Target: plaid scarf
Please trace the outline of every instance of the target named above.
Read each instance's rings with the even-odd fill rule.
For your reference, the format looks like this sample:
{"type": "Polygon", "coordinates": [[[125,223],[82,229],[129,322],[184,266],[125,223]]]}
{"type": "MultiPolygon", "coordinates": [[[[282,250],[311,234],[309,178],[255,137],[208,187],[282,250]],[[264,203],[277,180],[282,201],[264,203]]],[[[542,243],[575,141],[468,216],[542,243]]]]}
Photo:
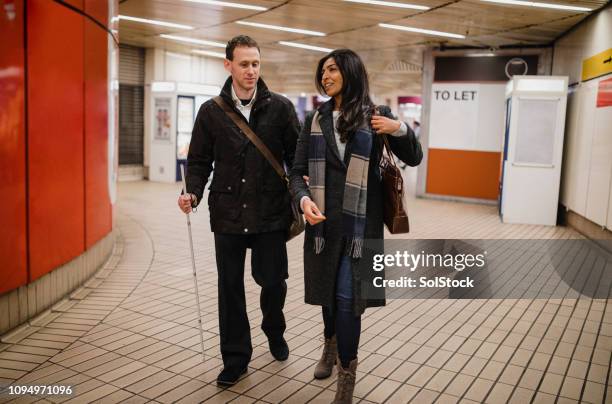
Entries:
{"type": "MultiPolygon", "coordinates": [[[[368,168],[373,136],[369,128],[361,128],[356,131],[353,137],[350,158],[345,181],[343,204],[343,234],[345,242],[345,255],[354,258],[361,258],[365,230],[366,216],[368,168]]],[[[325,166],[326,142],[319,123],[319,112],[317,111],[312,119],[309,143],[309,158],[308,162],[309,186],[312,198],[323,214],[325,210],[325,166]]],[[[319,254],[323,251],[325,243],[325,221],[314,226],[315,237],[314,242],[315,254],[319,254]]]]}

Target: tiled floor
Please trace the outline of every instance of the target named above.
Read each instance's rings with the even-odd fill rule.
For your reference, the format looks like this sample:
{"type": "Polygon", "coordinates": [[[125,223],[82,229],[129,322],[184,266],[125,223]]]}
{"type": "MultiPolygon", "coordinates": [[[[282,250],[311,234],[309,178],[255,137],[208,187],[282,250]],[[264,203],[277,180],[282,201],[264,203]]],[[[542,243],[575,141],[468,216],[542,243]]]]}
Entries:
{"type": "MultiPolygon", "coordinates": [[[[260,329],[259,290],[246,270],[247,297],[254,351],[247,378],[225,391],[213,383],[220,369],[216,299],[216,279],[213,244],[205,207],[192,217],[207,360],[202,364],[185,217],[176,208],[178,186],[138,182],[120,184],[116,227],[120,234],[113,256],[101,271],[79,291],[0,345],[0,385],[72,385],[75,392],[70,396],[21,396],[16,402],[197,402],[329,403],[334,395],[335,377],[320,381],[312,378],[313,366],[320,353],[322,328],[319,307],[304,305],[301,238],[289,243],[290,277],[285,311],[288,324],[286,336],[291,350],[289,361],[275,362],[267,349],[267,341],[260,329]]],[[[363,320],[356,402],[368,403],[537,402],[610,402],[612,343],[612,305],[606,300],[575,299],[537,300],[523,299],[471,300],[391,300],[385,308],[368,310],[363,320]]],[[[580,238],[572,229],[500,224],[495,207],[428,200],[412,199],[410,205],[412,238],[580,238]]]]}

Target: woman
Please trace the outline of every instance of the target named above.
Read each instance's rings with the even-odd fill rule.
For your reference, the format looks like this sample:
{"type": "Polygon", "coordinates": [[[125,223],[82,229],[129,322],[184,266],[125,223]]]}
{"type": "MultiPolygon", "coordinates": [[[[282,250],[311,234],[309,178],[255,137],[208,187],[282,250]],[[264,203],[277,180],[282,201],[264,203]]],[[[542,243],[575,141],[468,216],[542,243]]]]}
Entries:
{"type": "Polygon", "coordinates": [[[318,91],[332,98],[308,116],[298,141],[294,163],[290,176],[292,189],[308,223],[304,243],[305,299],[307,303],[322,306],[325,342],[322,356],[315,369],[315,378],[330,377],[334,363],[338,364],[338,383],[334,403],[351,403],[357,365],[357,351],[361,328],[361,317],[366,307],[383,306],[385,299],[368,299],[362,293],[355,265],[361,258],[372,263],[370,250],[362,249],[364,239],[383,239],[383,192],[379,164],[383,148],[382,135],[387,135],[392,152],[408,165],[417,166],[422,158],[421,146],[409,126],[394,119],[388,106],[375,107],[369,96],[368,76],[364,64],[356,53],[347,49],[338,49],[331,52],[319,61],[316,74],[316,84],[318,91]]]}

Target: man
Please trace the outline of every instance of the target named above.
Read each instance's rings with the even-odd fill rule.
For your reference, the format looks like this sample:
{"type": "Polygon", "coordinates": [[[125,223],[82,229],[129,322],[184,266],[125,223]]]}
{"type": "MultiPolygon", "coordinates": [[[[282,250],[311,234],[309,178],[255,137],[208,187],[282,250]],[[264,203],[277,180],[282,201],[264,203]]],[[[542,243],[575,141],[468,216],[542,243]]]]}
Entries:
{"type": "MultiPolygon", "coordinates": [[[[214,170],[208,201],[210,212],[211,229],[214,233],[218,278],[218,295],[221,350],[224,366],[216,381],[220,385],[234,385],[246,370],[252,354],[250,330],[246,307],[244,285],[244,265],[247,248],[251,248],[252,275],[261,289],[260,302],[263,318],[261,327],[267,337],[271,354],[279,361],[287,359],[289,351],[283,335],[286,327],[283,312],[287,288],[285,280],[288,276],[287,268],[286,235],[291,220],[290,199],[286,184],[278,175],[267,160],[214,101],[209,99],[199,110],[194,127],[188,155],[186,180],[187,194],[179,196],[178,205],[185,214],[200,203],[209,174],[214,170]]],[[[261,139],[279,162],[291,168],[299,130],[299,123],[293,106],[289,100],[268,90],[260,75],[260,51],[256,42],[248,36],[238,36],[227,42],[225,68],[231,74],[219,95],[250,127],[261,139]]]]}

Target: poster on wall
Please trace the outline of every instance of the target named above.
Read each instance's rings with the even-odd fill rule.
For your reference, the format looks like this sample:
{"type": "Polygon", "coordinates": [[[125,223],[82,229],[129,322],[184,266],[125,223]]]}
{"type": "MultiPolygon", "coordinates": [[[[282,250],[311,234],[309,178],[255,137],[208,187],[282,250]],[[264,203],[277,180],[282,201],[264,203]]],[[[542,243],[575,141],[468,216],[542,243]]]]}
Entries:
{"type": "Polygon", "coordinates": [[[179,133],[186,132],[190,133],[192,131],[194,120],[194,98],[190,97],[178,96],[178,111],[177,130],[179,133]]]}
{"type": "Polygon", "coordinates": [[[434,83],[432,87],[429,148],[452,149],[474,149],[478,125],[479,113],[479,84],[458,84],[434,83]]]}
{"type": "Polygon", "coordinates": [[[434,83],[432,86],[429,139],[429,147],[441,149],[491,151],[497,152],[501,151],[504,127],[505,84],[449,83],[434,83]]]}
{"type": "Polygon", "coordinates": [[[600,81],[598,85],[597,104],[596,103],[597,108],[603,108],[612,106],[612,78],[608,78],[600,81]]]}
{"type": "Polygon", "coordinates": [[[171,98],[155,98],[154,109],[154,140],[159,141],[164,141],[171,142],[171,98]]]}
{"type": "Polygon", "coordinates": [[[191,134],[194,123],[194,107],[195,101],[194,97],[180,96],[179,95],[177,108],[178,112],[177,119],[177,160],[186,160],[191,139],[191,134]]]}

